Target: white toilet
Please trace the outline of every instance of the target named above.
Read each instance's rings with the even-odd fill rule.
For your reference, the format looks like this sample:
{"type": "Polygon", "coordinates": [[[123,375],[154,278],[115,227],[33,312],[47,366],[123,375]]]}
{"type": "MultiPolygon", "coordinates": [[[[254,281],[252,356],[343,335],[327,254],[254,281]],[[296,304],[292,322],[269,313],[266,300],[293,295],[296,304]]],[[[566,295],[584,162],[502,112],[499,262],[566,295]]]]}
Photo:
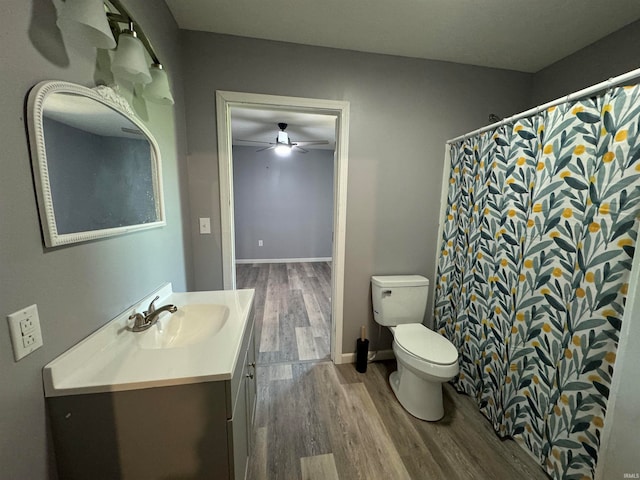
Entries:
{"type": "Polygon", "coordinates": [[[436,421],[444,416],[442,393],[442,383],[449,381],[459,373],[457,348],[443,336],[425,327],[422,323],[427,304],[429,279],[418,275],[398,275],[394,276],[372,276],[372,295],[374,318],[378,324],[389,327],[394,336],[393,349],[399,369],[390,375],[389,380],[392,388],[401,405],[412,415],[423,420],[436,421]]]}

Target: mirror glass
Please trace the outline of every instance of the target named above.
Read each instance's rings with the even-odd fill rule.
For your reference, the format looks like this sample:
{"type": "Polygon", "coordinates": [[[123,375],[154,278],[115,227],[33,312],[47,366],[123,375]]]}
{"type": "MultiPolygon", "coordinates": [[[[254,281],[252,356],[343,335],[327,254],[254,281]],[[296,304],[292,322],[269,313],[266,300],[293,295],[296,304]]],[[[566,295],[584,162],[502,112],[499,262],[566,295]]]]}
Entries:
{"type": "Polygon", "coordinates": [[[164,225],[159,152],[156,142],[146,128],[124,104],[112,102],[116,97],[106,98],[89,89],[62,82],[45,83],[37,85],[30,98],[32,149],[37,192],[46,246],[53,246],[103,237],[164,225]]]}

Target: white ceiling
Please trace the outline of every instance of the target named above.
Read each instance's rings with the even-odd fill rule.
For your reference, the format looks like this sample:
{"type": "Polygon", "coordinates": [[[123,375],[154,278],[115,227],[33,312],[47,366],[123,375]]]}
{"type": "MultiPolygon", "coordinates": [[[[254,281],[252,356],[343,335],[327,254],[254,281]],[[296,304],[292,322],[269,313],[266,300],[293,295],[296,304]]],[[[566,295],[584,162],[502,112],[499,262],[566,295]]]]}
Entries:
{"type": "Polygon", "coordinates": [[[247,140],[267,142],[275,142],[279,129],[277,123],[288,123],[286,130],[293,143],[303,141],[327,140],[329,144],[325,145],[305,146],[304,149],[318,149],[335,150],[335,127],[336,117],[331,115],[322,115],[276,110],[267,110],[238,107],[233,107],[231,111],[231,122],[233,145],[250,146],[259,149],[261,145],[248,142],[244,142],[240,140],[247,140]]]}
{"type": "MultiPolygon", "coordinates": [[[[640,0],[481,0],[336,0],[165,0],[180,28],[351,50],[447,61],[528,72],[535,72],[640,18],[640,0]]],[[[255,146],[255,144],[239,142],[238,139],[274,142],[280,122],[289,123],[287,130],[293,142],[305,140],[329,140],[330,145],[309,147],[335,149],[335,117],[276,111],[235,108],[232,112],[232,134],[235,145],[255,146]]]]}
{"type": "Polygon", "coordinates": [[[447,61],[528,72],[536,72],[640,18],[640,0],[482,0],[357,0],[165,0],[180,28],[351,50],[447,61]]]}

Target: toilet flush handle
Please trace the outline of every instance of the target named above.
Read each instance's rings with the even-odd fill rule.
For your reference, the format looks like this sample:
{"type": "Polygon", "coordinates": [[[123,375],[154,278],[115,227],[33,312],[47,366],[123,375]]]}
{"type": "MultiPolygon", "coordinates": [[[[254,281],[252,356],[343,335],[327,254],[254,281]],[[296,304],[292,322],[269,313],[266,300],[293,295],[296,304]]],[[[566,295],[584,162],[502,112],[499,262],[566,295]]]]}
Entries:
{"type": "Polygon", "coordinates": [[[385,290],[381,292],[383,297],[387,296],[391,296],[392,292],[391,290],[385,290]]]}

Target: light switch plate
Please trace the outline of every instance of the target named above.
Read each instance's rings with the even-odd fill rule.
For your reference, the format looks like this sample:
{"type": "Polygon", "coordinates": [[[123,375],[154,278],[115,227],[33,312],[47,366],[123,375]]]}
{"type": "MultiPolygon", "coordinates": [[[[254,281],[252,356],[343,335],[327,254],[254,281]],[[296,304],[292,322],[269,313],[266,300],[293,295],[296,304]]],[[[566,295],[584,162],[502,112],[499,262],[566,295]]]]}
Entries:
{"type": "Polygon", "coordinates": [[[34,304],[21,310],[7,316],[13,347],[15,360],[17,361],[39,348],[43,345],[43,341],[40,326],[37,305],[34,304]]]}

